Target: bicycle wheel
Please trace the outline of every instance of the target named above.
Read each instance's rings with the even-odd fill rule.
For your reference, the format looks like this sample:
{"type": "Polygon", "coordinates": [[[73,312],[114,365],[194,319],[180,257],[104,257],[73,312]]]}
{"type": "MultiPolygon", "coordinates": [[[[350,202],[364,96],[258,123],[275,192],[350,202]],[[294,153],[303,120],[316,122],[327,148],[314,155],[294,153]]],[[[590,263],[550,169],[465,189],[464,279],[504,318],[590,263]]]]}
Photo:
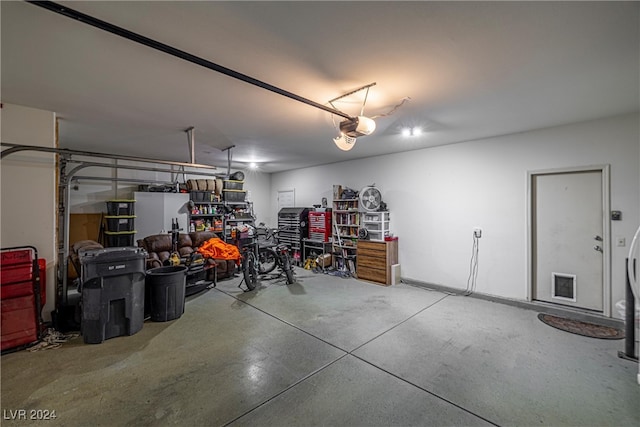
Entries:
{"type": "Polygon", "coordinates": [[[258,272],[256,258],[254,252],[247,252],[243,261],[243,275],[248,289],[253,290],[255,289],[258,277],[258,272]]]}
{"type": "Polygon", "coordinates": [[[276,254],[273,249],[269,248],[261,248],[258,255],[259,257],[259,274],[266,274],[272,272],[276,268],[277,264],[276,254]]]}
{"type": "Polygon", "coordinates": [[[293,266],[291,265],[291,261],[288,253],[286,253],[283,257],[283,269],[285,273],[287,281],[287,284],[291,284],[295,283],[294,273],[293,270],[293,266]]]}

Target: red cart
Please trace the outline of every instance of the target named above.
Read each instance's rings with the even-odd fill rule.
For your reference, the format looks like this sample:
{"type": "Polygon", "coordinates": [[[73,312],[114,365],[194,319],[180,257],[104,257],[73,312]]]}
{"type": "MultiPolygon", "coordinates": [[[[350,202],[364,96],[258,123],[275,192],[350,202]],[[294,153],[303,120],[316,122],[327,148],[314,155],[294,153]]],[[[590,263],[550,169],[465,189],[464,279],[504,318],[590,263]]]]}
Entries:
{"type": "Polygon", "coordinates": [[[1,347],[2,352],[21,348],[40,340],[43,330],[43,324],[41,314],[42,307],[46,302],[46,260],[38,258],[36,247],[28,246],[0,249],[0,267],[1,347]]]}

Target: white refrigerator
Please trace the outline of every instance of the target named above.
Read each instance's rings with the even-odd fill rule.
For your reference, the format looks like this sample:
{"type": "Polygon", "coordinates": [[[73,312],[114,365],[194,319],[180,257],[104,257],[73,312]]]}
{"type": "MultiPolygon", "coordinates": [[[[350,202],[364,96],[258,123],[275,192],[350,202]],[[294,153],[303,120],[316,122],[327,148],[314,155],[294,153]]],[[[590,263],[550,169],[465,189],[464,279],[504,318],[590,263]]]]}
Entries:
{"type": "Polygon", "coordinates": [[[170,232],[172,227],[172,219],[178,219],[178,223],[183,233],[188,233],[189,193],[183,193],[141,192],[134,192],[134,199],[136,200],[135,207],[135,214],[136,240],[152,235],[170,232]]]}

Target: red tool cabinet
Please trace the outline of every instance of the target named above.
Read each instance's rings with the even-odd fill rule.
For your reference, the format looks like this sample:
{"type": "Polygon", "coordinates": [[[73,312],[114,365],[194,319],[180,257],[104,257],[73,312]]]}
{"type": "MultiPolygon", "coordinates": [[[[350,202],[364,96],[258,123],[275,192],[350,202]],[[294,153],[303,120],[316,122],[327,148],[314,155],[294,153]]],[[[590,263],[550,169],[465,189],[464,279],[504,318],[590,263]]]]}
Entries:
{"type": "Polygon", "coordinates": [[[46,260],[37,258],[37,250],[31,246],[2,249],[0,253],[0,274],[1,350],[3,351],[16,348],[39,340],[42,332],[41,310],[46,301],[46,260]]]}
{"type": "Polygon", "coordinates": [[[331,212],[329,211],[322,212],[310,211],[308,215],[309,223],[309,239],[318,241],[327,242],[331,234],[331,212]]]}

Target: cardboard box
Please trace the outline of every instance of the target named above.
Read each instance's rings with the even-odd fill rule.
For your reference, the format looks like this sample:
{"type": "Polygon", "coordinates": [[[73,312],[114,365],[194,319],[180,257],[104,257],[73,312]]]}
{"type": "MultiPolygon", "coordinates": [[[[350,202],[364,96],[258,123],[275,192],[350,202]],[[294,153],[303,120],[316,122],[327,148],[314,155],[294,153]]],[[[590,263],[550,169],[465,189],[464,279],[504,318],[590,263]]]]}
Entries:
{"type": "Polygon", "coordinates": [[[316,260],[317,264],[321,267],[328,267],[332,265],[332,255],[327,253],[322,255],[318,256],[316,260]]]}

